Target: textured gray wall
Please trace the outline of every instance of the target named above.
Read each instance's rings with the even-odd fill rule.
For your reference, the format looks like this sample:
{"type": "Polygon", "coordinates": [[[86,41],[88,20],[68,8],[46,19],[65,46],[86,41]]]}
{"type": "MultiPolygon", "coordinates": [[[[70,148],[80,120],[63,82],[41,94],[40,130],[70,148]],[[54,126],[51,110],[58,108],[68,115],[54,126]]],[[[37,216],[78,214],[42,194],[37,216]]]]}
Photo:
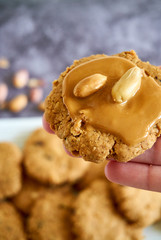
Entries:
{"type": "MultiPolygon", "coordinates": [[[[0,0],[0,56],[6,56],[11,62],[11,68],[7,70],[0,69],[0,81],[6,81],[10,86],[10,92],[9,99],[21,92],[16,90],[11,86],[10,79],[14,71],[23,68],[27,68],[33,76],[44,78],[47,83],[45,90],[45,97],[48,93],[53,79],[57,78],[62,71],[76,59],[93,54],[100,53],[112,54],[126,50],[134,49],[142,60],[149,61],[155,65],[161,64],[161,0],[140,0],[136,1],[130,0],[109,0],[105,1],[87,0],[56,0],[40,0],[12,1],[0,0]]],[[[20,114],[14,115],[7,111],[0,111],[0,117],[21,116],[31,116],[40,115],[35,106],[30,103],[28,107],[20,114]]],[[[21,91],[29,91],[25,89],[21,91]]]]}

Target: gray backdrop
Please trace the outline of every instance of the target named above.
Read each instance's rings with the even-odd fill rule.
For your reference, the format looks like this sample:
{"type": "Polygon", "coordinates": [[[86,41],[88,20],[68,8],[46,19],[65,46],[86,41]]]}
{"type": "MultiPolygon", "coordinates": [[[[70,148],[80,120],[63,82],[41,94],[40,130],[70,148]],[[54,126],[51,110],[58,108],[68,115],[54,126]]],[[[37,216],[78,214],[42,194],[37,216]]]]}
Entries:
{"type": "MultiPolygon", "coordinates": [[[[7,70],[0,69],[0,82],[7,82],[10,88],[8,100],[22,91],[28,93],[28,89],[19,90],[15,90],[11,83],[11,76],[18,69],[27,68],[33,77],[37,77],[44,78],[46,82],[44,97],[48,94],[51,88],[53,80],[57,78],[62,71],[76,59],[93,54],[100,53],[112,54],[126,50],[134,49],[142,60],[149,61],[155,65],[161,64],[161,0],[141,0],[135,1],[131,0],[109,0],[105,1],[87,0],[43,0],[28,0],[24,1],[4,0],[0,0],[0,56],[6,56],[11,61],[11,67],[7,70]]],[[[0,110],[0,117],[29,116],[41,115],[34,104],[30,103],[27,108],[18,114],[13,114],[8,111],[4,111],[0,110]]]]}

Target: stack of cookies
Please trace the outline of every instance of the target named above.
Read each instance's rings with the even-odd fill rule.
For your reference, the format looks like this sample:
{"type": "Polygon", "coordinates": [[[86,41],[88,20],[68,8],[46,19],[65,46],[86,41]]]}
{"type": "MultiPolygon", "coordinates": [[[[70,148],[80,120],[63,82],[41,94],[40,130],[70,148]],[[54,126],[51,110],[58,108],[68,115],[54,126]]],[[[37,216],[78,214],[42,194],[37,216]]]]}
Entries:
{"type": "Polygon", "coordinates": [[[136,240],[143,239],[142,229],[161,219],[161,195],[158,193],[146,191],[118,185],[108,182],[104,175],[104,163],[98,164],[86,162],[80,158],[74,158],[67,155],[63,148],[62,141],[55,135],[49,134],[42,129],[37,129],[28,138],[24,146],[23,153],[14,143],[0,143],[0,240],[54,240],[70,240],[74,239],[81,240],[136,240]]]}

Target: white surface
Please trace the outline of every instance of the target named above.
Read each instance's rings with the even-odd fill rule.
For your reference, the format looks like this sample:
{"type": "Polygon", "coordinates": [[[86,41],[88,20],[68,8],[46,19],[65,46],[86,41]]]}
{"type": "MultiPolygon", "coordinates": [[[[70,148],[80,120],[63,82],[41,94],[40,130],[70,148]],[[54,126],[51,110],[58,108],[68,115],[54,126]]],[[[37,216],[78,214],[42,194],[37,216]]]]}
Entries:
{"type": "Polygon", "coordinates": [[[17,144],[21,147],[23,146],[24,141],[31,132],[35,129],[39,127],[42,127],[42,118],[36,117],[34,118],[20,118],[4,119],[0,119],[0,141],[9,141],[13,142],[17,144]]]}
{"type": "MultiPolygon", "coordinates": [[[[42,126],[42,119],[40,118],[20,118],[16,119],[0,119],[0,141],[10,141],[15,143],[22,147],[25,140],[30,133],[35,129],[42,126]]],[[[145,229],[144,232],[145,240],[161,240],[161,222],[158,223],[145,229]]]]}

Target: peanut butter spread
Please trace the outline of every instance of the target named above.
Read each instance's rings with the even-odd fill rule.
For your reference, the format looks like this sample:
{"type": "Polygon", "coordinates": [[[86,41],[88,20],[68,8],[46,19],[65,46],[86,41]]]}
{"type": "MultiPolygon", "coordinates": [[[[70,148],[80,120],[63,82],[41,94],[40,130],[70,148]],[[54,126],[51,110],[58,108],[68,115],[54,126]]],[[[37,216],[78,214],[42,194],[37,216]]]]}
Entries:
{"type": "Polygon", "coordinates": [[[134,145],[144,140],[148,135],[150,128],[161,119],[161,88],[152,77],[148,77],[143,71],[139,69],[135,69],[136,65],[130,61],[120,57],[105,57],[89,61],[80,65],[69,72],[64,79],[63,84],[63,100],[73,121],[86,122],[85,126],[90,127],[91,126],[103,132],[110,133],[118,137],[128,145],[134,145]],[[113,98],[112,93],[113,89],[115,92],[116,99],[113,98]],[[113,88],[119,82],[119,87],[113,88]],[[117,101],[117,90],[119,94],[118,101],[117,101]],[[140,83],[138,80],[140,75],[140,83]],[[119,100],[123,98],[126,100],[119,100]]]}

